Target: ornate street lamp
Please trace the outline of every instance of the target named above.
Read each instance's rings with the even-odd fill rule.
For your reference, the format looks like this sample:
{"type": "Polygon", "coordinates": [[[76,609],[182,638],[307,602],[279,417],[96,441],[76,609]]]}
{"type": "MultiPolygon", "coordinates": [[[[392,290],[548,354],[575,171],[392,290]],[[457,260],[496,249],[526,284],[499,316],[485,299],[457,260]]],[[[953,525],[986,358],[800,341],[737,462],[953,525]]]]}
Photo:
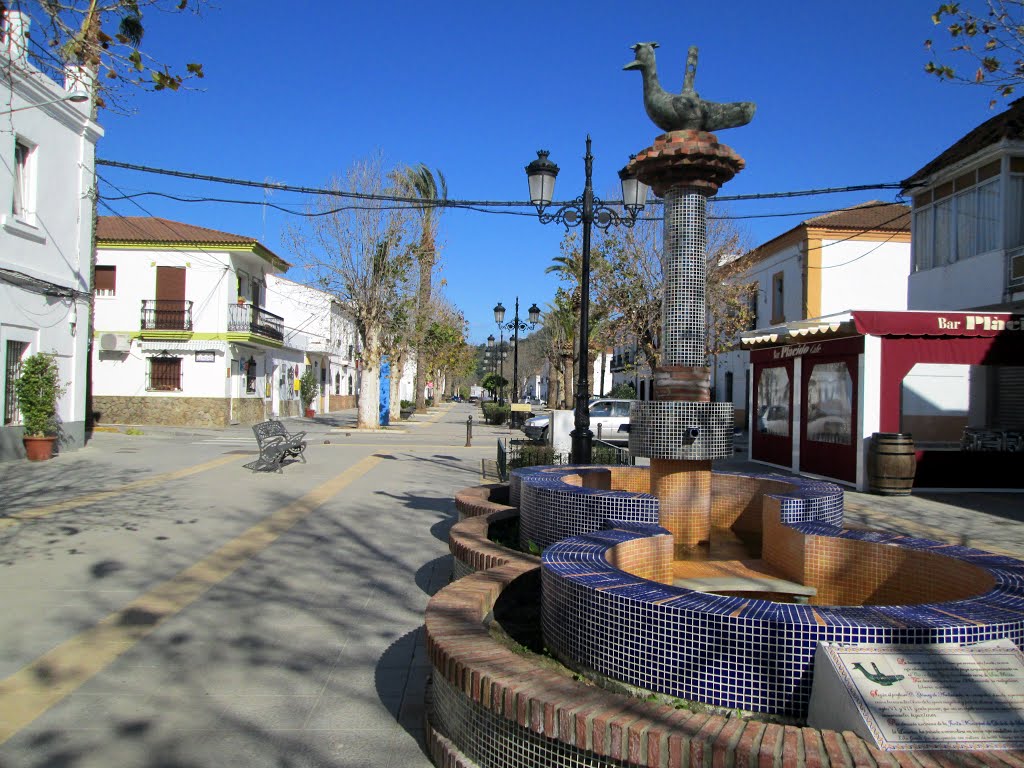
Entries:
{"type": "Polygon", "coordinates": [[[552,202],[558,166],[548,159],[549,151],[539,150],[537,159],[526,166],[531,202],[536,206],[539,219],[544,224],[557,222],[569,227],[583,225],[579,356],[575,401],[574,428],[572,432],[572,462],[577,463],[590,463],[592,456],[593,434],[590,430],[589,401],[589,301],[591,230],[593,224],[604,230],[613,225],[633,226],[646,201],[648,187],[640,181],[627,167],[619,172],[626,215],[609,207],[593,194],[591,140],[589,134],[586,139],[585,170],[585,185],[583,194],[571,202],[562,205],[552,213],[546,213],[545,208],[552,202]]]}
{"type": "Polygon", "coordinates": [[[517,295],[515,302],[514,319],[504,324],[505,309],[500,302],[494,309],[495,320],[501,332],[508,330],[513,332],[513,364],[512,403],[518,402],[518,335],[520,331],[532,330],[540,320],[541,311],[535,303],[528,309],[528,322],[521,322],[519,315],[519,300],[517,295]]]}

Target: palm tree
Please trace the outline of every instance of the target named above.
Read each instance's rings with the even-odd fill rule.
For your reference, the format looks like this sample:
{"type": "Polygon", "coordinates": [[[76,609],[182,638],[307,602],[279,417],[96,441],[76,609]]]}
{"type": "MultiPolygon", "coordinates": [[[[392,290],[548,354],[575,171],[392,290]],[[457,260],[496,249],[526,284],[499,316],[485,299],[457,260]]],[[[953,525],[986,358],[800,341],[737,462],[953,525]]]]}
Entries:
{"type": "Polygon", "coordinates": [[[433,269],[436,262],[436,236],[437,228],[436,209],[447,200],[448,192],[446,180],[440,170],[431,171],[426,165],[420,163],[411,167],[405,167],[395,172],[395,179],[402,189],[424,202],[417,206],[420,226],[419,242],[415,248],[415,254],[419,268],[419,283],[417,299],[416,332],[416,351],[417,365],[415,378],[416,398],[416,412],[425,412],[426,358],[421,352],[431,298],[433,269]]]}

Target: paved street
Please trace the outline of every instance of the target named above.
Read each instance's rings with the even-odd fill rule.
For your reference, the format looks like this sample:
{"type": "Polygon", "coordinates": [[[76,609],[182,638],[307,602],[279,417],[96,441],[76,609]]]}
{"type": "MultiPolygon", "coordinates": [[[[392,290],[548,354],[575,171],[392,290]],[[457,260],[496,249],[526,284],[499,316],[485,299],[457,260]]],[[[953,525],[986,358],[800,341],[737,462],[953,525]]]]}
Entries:
{"type": "Polygon", "coordinates": [[[309,428],[308,464],[289,464],[282,474],[251,474],[241,466],[252,458],[252,430],[144,430],[144,436],[99,433],[87,448],[42,464],[0,463],[6,517],[0,519],[0,594],[5,607],[0,642],[0,766],[427,766],[420,748],[426,670],[421,629],[425,601],[450,578],[447,532],[453,518],[452,491],[479,482],[480,458],[493,458],[495,427],[477,427],[473,448],[464,448],[467,406],[445,407],[385,435],[337,431],[355,416],[285,422],[293,430],[309,428]]]}
{"type": "MultiPolygon", "coordinates": [[[[288,464],[283,474],[251,474],[241,466],[254,456],[251,429],[199,430],[143,428],[144,435],[98,433],[86,449],[43,463],[0,463],[5,515],[0,518],[0,597],[5,610],[0,630],[0,765],[4,768],[176,768],[240,766],[428,766],[421,751],[423,694],[427,670],[421,630],[425,602],[450,576],[446,533],[454,517],[453,491],[479,482],[481,459],[495,457],[495,436],[508,436],[507,428],[475,425],[473,448],[465,448],[465,418],[476,408],[448,405],[381,435],[352,431],[353,412],[285,422],[291,430],[309,429],[308,464],[288,464]]],[[[1024,554],[1023,497],[1009,494],[887,499],[850,493],[847,502],[851,524],[891,529],[1024,554]]],[[[766,468],[735,461],[733,467],[766,468]]]]}

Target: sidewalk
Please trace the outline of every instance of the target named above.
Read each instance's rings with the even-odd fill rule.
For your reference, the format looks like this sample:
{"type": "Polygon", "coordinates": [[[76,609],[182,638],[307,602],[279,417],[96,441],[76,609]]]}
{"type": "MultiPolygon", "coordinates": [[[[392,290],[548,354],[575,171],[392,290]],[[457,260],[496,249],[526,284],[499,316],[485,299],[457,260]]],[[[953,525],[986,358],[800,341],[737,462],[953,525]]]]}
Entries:
{"type": "Polygon", "coordinates": [[[421,630],[426,600],[450,578],[447,532],[455,517],[452,500],[455,490],[478,483],[480,459],[494,452],[489,440],[466,449],[464,423],[469,411],[445,406],[434,410],[403,435],[332,432],[347,415],[289,420],[288,429],[309,431],[308,463],[288,464],[282,473],[253,474],[241,468],[256,447],[249,427],[196,431],[157,429],[142,435],[99,433],[91,445],[48,462],[0,464],[6,504],[0,527],[0,597],[6,618],[0,628],[0,767],[15,768],[65,765],[80,768],[158,766],[407,766],[425,768],[431,764],[421,750],[424,690],[428,668],[421,630]]]}

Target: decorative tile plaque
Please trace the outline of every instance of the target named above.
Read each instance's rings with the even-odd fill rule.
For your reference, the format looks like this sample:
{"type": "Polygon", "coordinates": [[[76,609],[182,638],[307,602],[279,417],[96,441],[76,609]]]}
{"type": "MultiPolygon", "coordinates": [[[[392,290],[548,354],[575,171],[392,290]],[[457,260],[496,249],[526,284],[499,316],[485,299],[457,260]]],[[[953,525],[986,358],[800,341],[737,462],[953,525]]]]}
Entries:
{"type": "Polygon", "coordinates": [[[1011,640],[1002,639],[969,646],[926,645],[900,646],[846,646],[819,642],[815,655],[814,676],[808,722],[813,727],[840,731],[851,730],[884,750],[993,750],[1024,748],[1024,655],[1011,640]]]}

